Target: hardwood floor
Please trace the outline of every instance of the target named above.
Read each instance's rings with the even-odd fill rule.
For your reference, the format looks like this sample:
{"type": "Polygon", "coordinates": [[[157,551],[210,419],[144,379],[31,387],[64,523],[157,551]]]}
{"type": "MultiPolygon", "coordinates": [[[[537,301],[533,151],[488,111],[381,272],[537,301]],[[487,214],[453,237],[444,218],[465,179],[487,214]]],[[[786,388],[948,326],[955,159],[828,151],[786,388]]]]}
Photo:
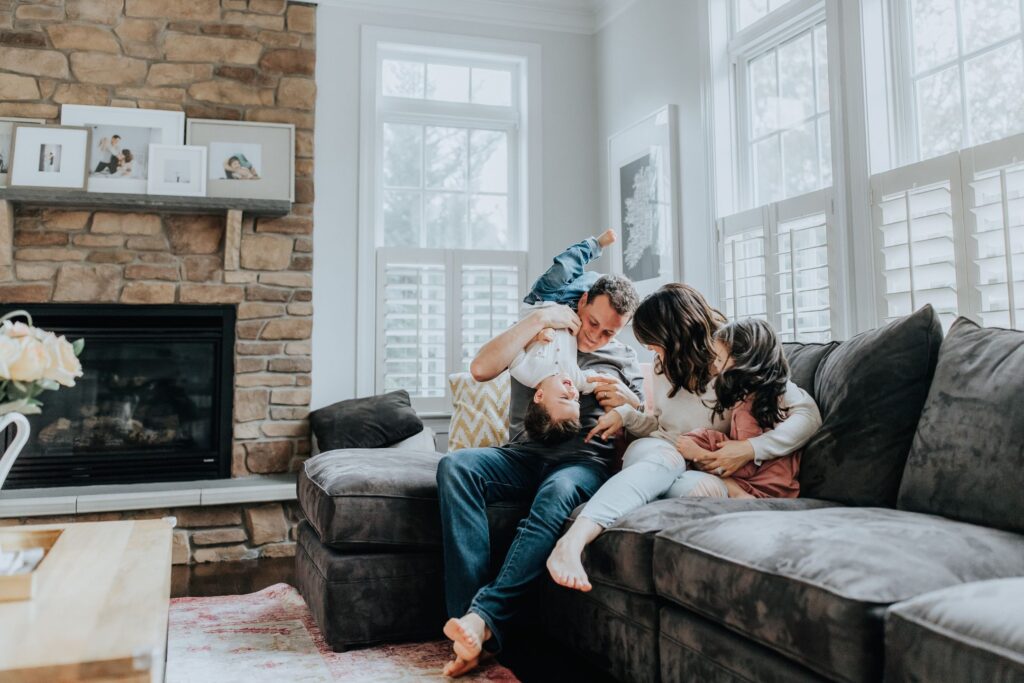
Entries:
{"type": "MultiPolygon", "coordinates": [[[[192,566],[175,566],[172,570],[172,597],[201,597],[223,595],[237,595],[255,592],[277,583],[294,584],[294,558],[289,558],[267,559],[212,563],[192,566]]],[[[498,660],[512,670],[523,683],[615,683],[603,672],[592,668],[584,659],[563,650],[542,635],[536,626],[524,625],[506,639],[507,647],[498,660]]]]}

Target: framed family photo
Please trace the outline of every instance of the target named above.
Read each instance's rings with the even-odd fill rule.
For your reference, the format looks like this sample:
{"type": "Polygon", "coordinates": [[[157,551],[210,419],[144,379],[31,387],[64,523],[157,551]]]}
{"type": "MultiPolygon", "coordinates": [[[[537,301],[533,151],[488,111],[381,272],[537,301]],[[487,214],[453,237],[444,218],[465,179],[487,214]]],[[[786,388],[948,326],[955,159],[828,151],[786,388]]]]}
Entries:
{"type": "Polygon", "coordinates": [[[205,147],[176,145],[150,145],[149,154],[148,193],[155,195],[206,196],[206,167],[207,151],[205,147]]]}
{"type": "Polygon", "coordinates": [[[57,126],[15,125],[13,130],[12,163],[9,178],[11,187],[69,189],[84,189],[87,170],[87,152],[90,140],[90,131],[86,128],[61,127],[57,126]]]}
{"type": "Polygon", "coordinates": [[[678,167],[677,150],[676,109],[675,105],[666,105],[629,127],[611,136],[608,143],[608,174],[611,221],[620,237],[613,248],[612,271],[630,277],[641,296],[651,293],[663,284],[677,280],[676,243],[678,233],[676,176],[678,167]]]}
{"type": "Polygon", "coordinates": [[[63,106],[61,112],[61,124],[88,128],[91,134],[88,162],[88,192],[128,193],[143,194],[147,192],[149,169],[149,148],[151,144],[164,145],[181,145],[185,118],[183,112],[69,104],[63,106]]]}
{"type": "Polygon", "coordinates": [[[187,123],[186,144],[205,147],[207,151],[207,181],[208,197],[276,199],[294,201],[294,125],[286,124],[190,119],[187,123]]]}
{"type": "Polygon", "coordinates": [[[14,118],[8,117],[0,117],[0,187],[7,186],[11,167],[13,147],[13,135],[15,124],[24,126],[45,124],[45,119],[14,118]]]}

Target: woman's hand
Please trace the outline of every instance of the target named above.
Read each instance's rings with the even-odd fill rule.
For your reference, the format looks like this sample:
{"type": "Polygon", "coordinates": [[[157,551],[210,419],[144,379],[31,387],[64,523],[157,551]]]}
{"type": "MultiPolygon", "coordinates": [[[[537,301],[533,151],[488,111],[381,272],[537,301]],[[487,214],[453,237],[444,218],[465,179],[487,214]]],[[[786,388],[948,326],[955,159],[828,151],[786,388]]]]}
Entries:
{"type": "Polygon", "coordinates": [[[675,445],[676,449],[684,459],[692,461],[697,461],[702,457],[706,455],[713,455],[713,452],[705,449],[700,446],[690,437],[685,435],[680,435],[676,440],[675,445]]]}
{"type": "Polygon", "coordinates": [[[629,405],[635,409],[639,409],[640,400],[627,385],[617,378],[603,375],[594,375],[588,379],[597,385],[594,391],[595,397],[603,409],[607,411],[623,405],[629,405]]]}
{"type": "Polygon", "coordinates": [[[716,451],[699,454],[689,459],[693,460],[701,470],[726,478],[731,476],[736,471],[754,459],[754,449],[748,440],[728,440],[722,442],[716,451]]]}
{"type": "Polygon", "coordinates": [[[611,411],[606,413],[600,418],[595,426],[588,434],[585,439],[588,444],[592,438],[597,434],[604,442],[613,437],[623,428],[623,420],[617,411],[611,411]]]}

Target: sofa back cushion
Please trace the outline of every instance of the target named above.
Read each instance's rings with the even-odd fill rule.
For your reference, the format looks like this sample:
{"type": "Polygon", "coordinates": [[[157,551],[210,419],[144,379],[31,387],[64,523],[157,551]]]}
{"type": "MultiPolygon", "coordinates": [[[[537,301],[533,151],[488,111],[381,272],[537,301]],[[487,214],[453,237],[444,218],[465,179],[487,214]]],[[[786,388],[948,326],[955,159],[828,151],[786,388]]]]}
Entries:
{"type": "Polygon", "coordinates": [[[784,351],[790,367],[790,380],[809,393],[815,398],[815,379],[817,371],[823,360],[839,346],[841,342],[817,343],[802,343],[791,342],[783,344],[784,351]]]}
{"type": "Polygon", "coordinates": [[[902,473],[935,368],[942,332],[938,317],[930,305],[913,314],[856,336],[834,348],[822,362],[816,373],[814,394],[823,418],[823,426],[804,448],[801,464],[801,496],[820,498],[860,506],[895,506],[902,473]]]}
{"type": "Polygon", "coordinates": [[[964,317],[955,322],[941,348],[934,380],[920,420],[899,492],[898,508],[935,514],[962,521],[1024,533],[1024,389],[1024,332],[993,328],[982,328],[964,317]]]}

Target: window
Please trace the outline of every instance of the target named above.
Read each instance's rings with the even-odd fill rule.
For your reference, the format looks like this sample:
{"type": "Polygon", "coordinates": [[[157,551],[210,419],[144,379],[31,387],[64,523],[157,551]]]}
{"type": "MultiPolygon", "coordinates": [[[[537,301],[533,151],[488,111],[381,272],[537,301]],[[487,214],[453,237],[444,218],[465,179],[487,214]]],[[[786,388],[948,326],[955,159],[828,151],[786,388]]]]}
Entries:
{"type": "Polygon", "coordinates": [[[898,160],[903,163],[932,158],[953,151],[1006,137],[1024,129],[1024,35],[1022,31],[1022,6],[1019,0],[892,0],[892,34],[896,80],[898,160]]]}
{"type": "MultiPolygon", "coordinates": [[[[788,23],[777,29],[771,25],[772,15],[756,26],[756,40],[741,34],[733,40],[731,51],[735,56],[738,156],[740,206],[758,206],[826,187],[832,183],[828,71],[828,50],[824,9],[820,8],[794,28],[788,23]],[[763,37],[765,32],[778,35],[766,45],[763,37]]],[[[749,3],[737,1],[736,5],[741,7],[749,3]]]]}
{"type": "Polygon", "coordinates": [[[459,48],[471,39],[375,29],[368,42],[371,68],[364,69],[364,97],[369,94],[374,106],[364,109],[364,151],[371,162],[363,166],[365,176],[373,178],[372,188],[362,196],[368,210],[362,233],[373,244],[372,279],[362,280],[374,290],[375,341],[360,356],[372,359],[372,391],[408,390],[418,411],[444,412],[450,409],[447,375],[465,370],[483,343],[516,321],[526,273],[525,186],[526,56],[482,51],[483,43],[459,48]],[[391,39],[422,38],[422,43],[391,39]]]}
{"type": "Polygon", "coordinates": [[[733,13],[736,30],[741,30],[745,28],[790,1],[788,0],[734,0],[733,5],[734,9],[733,13]]]}

